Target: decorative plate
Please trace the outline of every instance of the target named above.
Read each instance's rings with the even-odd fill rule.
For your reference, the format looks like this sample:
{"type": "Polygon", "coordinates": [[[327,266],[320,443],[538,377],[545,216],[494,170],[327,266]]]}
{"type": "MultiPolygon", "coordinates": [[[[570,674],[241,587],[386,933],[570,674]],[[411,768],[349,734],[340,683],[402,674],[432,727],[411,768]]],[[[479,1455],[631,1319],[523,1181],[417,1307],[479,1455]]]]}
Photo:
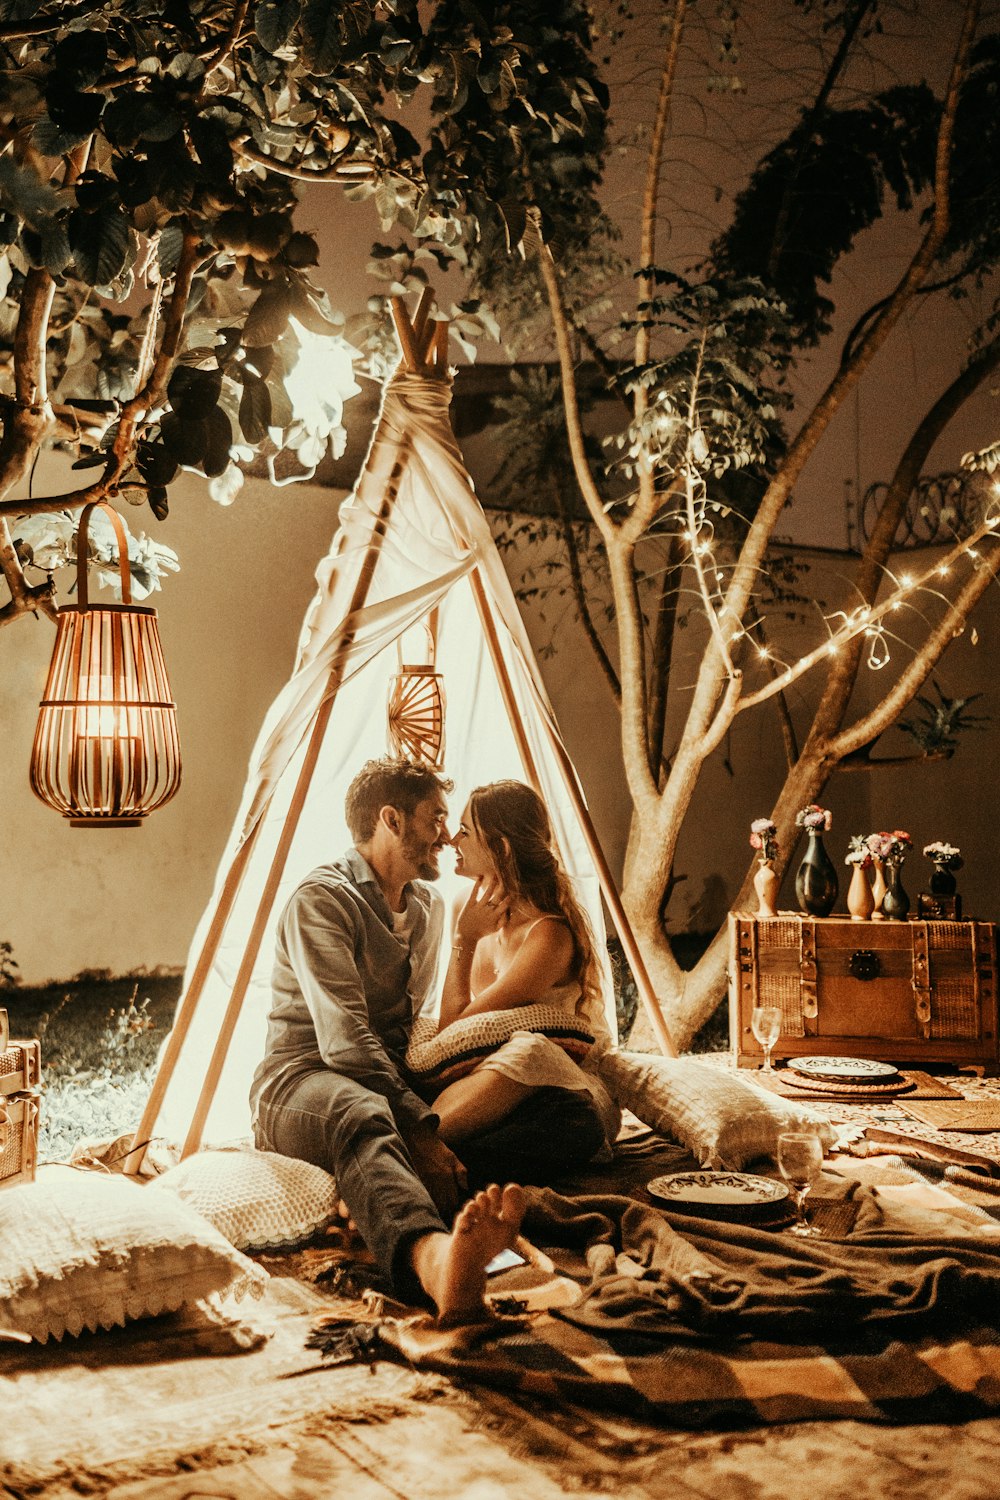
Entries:
{"type": "Polygon", "coordinates": [[[810,1078],[847,1082],[873,1082],[877,1080],[887,1080],[898,1076],[898,1069],[892,1064],[870,1059],[834,1056],[817,1056],[790,1060],[789,1064],[795,1072],[810,1078]]]}
{"type": "Polygon", "coordinates": [[[785,1184],[771,1179],[746,1173],[707,1171],[664,1174],[646,1183],[649,1194],[665,1205],[675,1210],[710,1217],[728,1217],[753,1216],[772,1211],[789,1197],[789,1190],[785,1184]]]}

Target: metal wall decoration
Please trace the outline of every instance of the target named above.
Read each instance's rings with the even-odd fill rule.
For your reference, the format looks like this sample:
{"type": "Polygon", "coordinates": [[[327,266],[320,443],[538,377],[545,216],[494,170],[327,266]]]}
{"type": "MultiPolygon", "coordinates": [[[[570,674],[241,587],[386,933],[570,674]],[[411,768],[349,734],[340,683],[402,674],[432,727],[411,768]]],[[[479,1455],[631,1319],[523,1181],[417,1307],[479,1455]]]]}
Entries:
{"type": "Polygon", "coordinates": [[[389,685],[387,707],[388,746],[391,753],[440,771],[444,763],[445,711],[444,679],[435,666],[437,639],[438,613],[435,607],[425,622],[427,659],[424,663],[404,665],[402,661],[402,640],[396,641],[400,664],[389,685]]]}
{"type": "Polygon", "coordinates": [[[160,644],[155,609],[132,605],[126,534],[117,514],[108,505],[100,505],[114,527],[118,544],[122,603],[89,603],[87,571],[87,528],[94,504],[83,510],[77,541],[78,602],[58,610],[56,640],[38,720],[32,754],[29,782],[37,796],[77,827],[137,827],[148,814],[168,801],[179,788],[181,764],[176,718],[160,644]]]}
{"type": "MultiPolygon", "coordinates": [[[[993,480],[983,473],[945,472],[940,474],[921,476],[911,491],[893,543],[895,549],[950,545],[965,536],[981,523],[986,508],[995,501],[993,480]]],[[[888,490],[885,482],[875,482],[865,491],[856,510],[848,497],[848,548],[854,551],[863,551],[872,534],[888,490]]]]}

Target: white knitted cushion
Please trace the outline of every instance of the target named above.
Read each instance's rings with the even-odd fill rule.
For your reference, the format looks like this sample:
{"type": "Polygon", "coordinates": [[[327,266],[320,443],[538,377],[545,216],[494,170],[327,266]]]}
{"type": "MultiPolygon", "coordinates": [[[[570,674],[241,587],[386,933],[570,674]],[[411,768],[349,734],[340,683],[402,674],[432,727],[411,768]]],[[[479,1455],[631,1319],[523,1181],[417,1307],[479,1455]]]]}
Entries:
{"type": "Polygon", "coordinates": [[[268,1278],[265,1272],[236,1251],[215,1229],[185,1203],[124,1178],[68,1170],[41,1174],[37,1181],[0,1192],[0,1329],[24,1333],[39,1342],[126,1324],[127,1320],[154,1315],[224,1296],[261,1295],[268,1278]]]}
{"type": "Polygon", "coordinates": [[[705,1169],[737,1170],[756,1157],[775,1156],[777,1136],[784,1131],[803,1129],[817,1132],[828,1148],[837,1136],[831,1124],[816,1111],[777,1096],[746,1079],[686,1057],[674,1059],[658,1056],[617,1051],[604,1054],[597,1070],[616,1103],[632,1111],[641,1121],[688,1148],[705,1169]]]}
{"type": "Polygon", "coordinates": [[[497,1050],[520,1031],[544,1035],[577,1062],[582,1061],[594,1044],[593,1029],[584,1019],[557,1005],[537,1004],[462,1016],[438,1033],[434,1019],[424,1018],[416,1021],[406,1053],[406,1064],[411,1074],[422,1082],[432,1082],[442,1087],[474,1070],[478,1063],[497,1050]]]}
{"type": "Polygon", "coordinates": [[[284,1249],[300,1243],[326,1227],[337,1215],[339,1197],[333,1177],[318,1166],[274,1152],[248,1150],[207,1150],[192,1155],[156,1179],[150,1188],[167,1190],[195,1208],[232,1244],[241,1250],[284,1249]]]}

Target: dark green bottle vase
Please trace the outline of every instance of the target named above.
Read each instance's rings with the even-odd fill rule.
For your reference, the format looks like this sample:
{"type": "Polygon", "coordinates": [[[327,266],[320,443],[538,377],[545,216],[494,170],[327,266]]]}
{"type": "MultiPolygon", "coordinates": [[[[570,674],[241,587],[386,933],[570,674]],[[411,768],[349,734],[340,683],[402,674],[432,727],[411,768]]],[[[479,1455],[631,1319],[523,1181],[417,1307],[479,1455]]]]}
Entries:
{"type": "Polygon", "coordinates": [[[796,898],[800,909],[804,914],[816,917],[828,917],[836,902],[839,888],[837,871],[826,850],[820,830],[809,830],[807,850],[797,873],[795,883],[796,898]]]}
{"type": "Polygon", "coordinates": [[[902,885],[901,866],[897,864],[886,864],[887,890],[882,902],[882,912],[887,920],[906,921],[910,908],[910,897],[902,885]]]}

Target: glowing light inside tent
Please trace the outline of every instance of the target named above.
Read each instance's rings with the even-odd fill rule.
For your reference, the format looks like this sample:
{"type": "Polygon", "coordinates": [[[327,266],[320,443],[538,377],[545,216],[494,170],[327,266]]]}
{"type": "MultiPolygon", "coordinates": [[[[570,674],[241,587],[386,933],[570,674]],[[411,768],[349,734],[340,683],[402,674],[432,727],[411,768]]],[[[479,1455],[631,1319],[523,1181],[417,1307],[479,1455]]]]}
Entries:
{"type": "Polygon", "coordinates": [[[317,335],[292,318],[289,323],[299,344],[299,357],[285,380],[285,387],[296,418],[311,431],[324,437],[341,424],[344,402],[361,392],[353,374],[353,361],[358,358],[358,351],[339,335],[317,335]]]}

